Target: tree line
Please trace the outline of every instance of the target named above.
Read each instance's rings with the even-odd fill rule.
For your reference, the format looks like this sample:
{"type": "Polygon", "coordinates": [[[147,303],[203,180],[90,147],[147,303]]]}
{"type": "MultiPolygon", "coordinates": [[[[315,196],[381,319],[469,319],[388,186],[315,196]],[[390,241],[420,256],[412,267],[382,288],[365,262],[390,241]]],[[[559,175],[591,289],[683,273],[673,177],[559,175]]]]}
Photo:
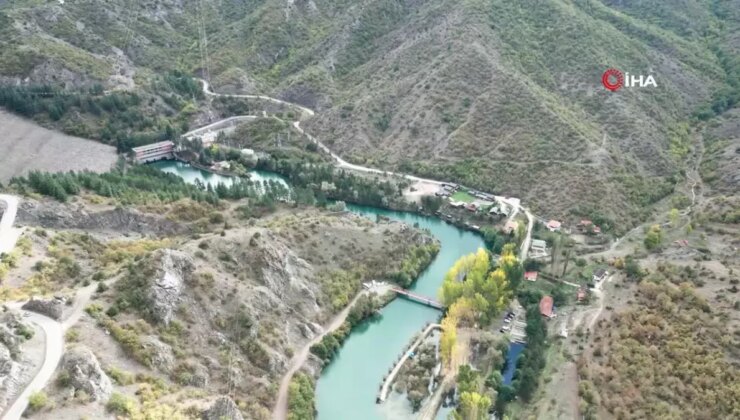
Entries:
{"type": "Polygon", "coordinates": [[[9,184],[22,192],[33,192],[56,199],[63,202],[85,190],[106,197],[116,198],[121,204],[142,204],[150,202],[162,202],[169,203],[185,198],[189,198],[195,201],[216,204],[222,199],[258,198],[263,201],[289,200],[291,192],[281,183],[272,181],[261,185],[245,179],[235,178],[233,183],[228,185],[220,183],[215,186],[205,185],[197,180],[195,184],[186,183],[180,176],[167,173],[146,165],[136,165],[129,168],[120,168],[104,173],[83,172],[49,173],[33,171],[26,176],[13,178],[9,184]]]}

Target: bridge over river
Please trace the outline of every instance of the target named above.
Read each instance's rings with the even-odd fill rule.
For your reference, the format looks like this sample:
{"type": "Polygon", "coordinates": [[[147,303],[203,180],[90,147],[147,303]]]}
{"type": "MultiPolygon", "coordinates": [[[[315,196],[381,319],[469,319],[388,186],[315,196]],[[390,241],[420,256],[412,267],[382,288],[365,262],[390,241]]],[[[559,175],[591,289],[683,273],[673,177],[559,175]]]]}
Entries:
{"type": "Polygon", "coordinates": [[[411,292],[409,290],[398,288],[392,287],[391,290],[404,297],[409,300],[413,301],[441,310],[445,308],[443,304],[435,300],[425,296],[411,292]]]}

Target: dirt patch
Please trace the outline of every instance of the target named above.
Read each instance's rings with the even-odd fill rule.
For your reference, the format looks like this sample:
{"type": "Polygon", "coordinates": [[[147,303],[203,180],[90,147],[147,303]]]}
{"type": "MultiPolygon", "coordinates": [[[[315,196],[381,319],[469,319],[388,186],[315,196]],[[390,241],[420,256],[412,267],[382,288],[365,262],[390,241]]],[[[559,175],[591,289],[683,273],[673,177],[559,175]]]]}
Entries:
{"type": "Polygon", "coordinates": [[[116,161],[117,155],[114,147],[93,141],[67,135],[44,128],[30,121],[0,110],[0,182],[6,182],[15,176],[23,175],[32,170],[41,170],[51,172],[61,172],[73,170],[89,170],[99,172],[107,171],[116,161]]]}

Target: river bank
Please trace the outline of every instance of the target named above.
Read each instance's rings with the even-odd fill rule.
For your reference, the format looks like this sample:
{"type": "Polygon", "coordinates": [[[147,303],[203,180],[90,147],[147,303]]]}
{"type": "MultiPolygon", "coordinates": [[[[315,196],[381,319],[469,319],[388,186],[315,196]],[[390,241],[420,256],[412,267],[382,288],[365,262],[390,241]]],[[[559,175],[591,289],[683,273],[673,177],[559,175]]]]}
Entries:
{"type": "MultiPolygon", "coordinates": [[[[384,375],[393,364],[399,353],[408,345],[410,337],[414,336],[425,324],[436,322],[441,314],[439,310],[403,299],[395,299],[381,310],[379,315],[363,322],[353,329],[337,354],[324,368],[316,384],[316,404],[319,420],[344,420],[350,412],[353,419],[404,418],[413,416],[409,402],[394,400],[392,404],[376,404],[377,391],[384,375]]],[[[444,275],[459,257],[472,253],[485,245],[482,237],[476,233],[460,229],[437,218],[413,213],[395,211],[349,204],[347,210],[372,220],[383,217],[427,230],[441,243],[439,253],[408,289],[414,293],[435,298],[444,275]]],[[[225,177],[200,170],[180,162],[164,161],[151,164],[162,170],[179,175],[189,182],[217,183],[225,177]]],[[[261,172],[260,175],[278,176],[261,172]]]]}

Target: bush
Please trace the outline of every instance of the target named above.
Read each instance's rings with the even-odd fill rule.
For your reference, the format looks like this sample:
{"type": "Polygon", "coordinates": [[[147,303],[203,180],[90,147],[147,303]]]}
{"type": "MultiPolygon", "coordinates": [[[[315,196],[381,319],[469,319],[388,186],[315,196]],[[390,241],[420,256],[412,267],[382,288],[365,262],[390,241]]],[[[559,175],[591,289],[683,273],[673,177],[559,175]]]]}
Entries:
{"type": "Polygon", "coordinates": [[[29,402],[28,409],[29,412],[34,413],[39,411],[46,407],[49,403],[47,395],[42,391],[36,391],[31,394],[29,398],[29,402]]]}
{"type": "Polygon", "coordinates": [[[135,412],[136,408],[136,402],[131,398],[116,392],[114,392],[111,396],[109,400],[106,405],[106,409],[111,412],[120,415],[129,416],[135,412]]]}
{"type": "Polygon", "coordinates": [[[114,366],[111,366],[105,371],[112,380],[119,385],[129,385],[134,383],[134,375],[131,374],[114,366]]]}
{"type": "Polygon", "coordinates": [[[307,375],[303,373],[297,373],[291,381],[289,388],[288,407],[288,420],[311,420],[315,418],[316,413],[314,400],[315,396],[313,380],[307,375]]]}

